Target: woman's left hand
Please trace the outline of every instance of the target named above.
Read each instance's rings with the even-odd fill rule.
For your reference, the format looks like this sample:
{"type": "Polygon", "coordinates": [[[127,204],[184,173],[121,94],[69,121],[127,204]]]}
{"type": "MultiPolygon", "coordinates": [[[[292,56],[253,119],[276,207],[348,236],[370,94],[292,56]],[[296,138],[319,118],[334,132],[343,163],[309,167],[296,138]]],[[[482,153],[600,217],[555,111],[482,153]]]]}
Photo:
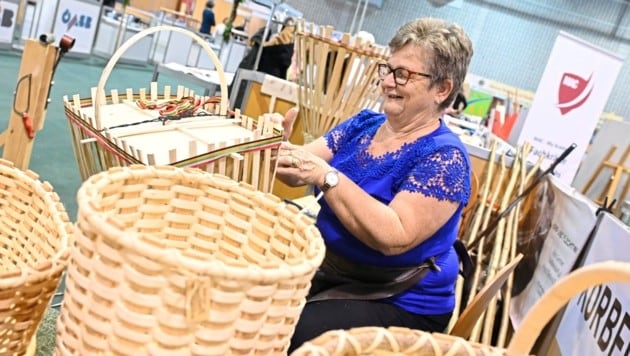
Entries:
{"type": "Polygon", "coordinates": [[[323,184],[324,176],[331,168],[327,162],[319,157],[303,149],[303,146],[294,145],[288,142],[283,142],[280,147],[278,155],[278,159],[277,174],[291,178],[291,180],[298,184],[307,184],[319,186],[323,184]]]}

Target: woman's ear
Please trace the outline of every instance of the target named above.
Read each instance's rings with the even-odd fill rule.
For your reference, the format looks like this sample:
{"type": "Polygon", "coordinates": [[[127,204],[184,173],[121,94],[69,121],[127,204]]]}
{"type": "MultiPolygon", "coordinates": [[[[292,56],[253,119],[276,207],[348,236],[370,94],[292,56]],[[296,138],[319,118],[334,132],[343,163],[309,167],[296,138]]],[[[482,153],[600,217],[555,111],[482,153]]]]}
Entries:
{"type": "Polygon", "coordinates": [[[435,99],[436,103],[441,103],[448,98],[451,93],[453,90],[453,83],[451,79],[445,79],[440,81],[436,84],[436,86],[437,90],[435,94],[435,99]]]}

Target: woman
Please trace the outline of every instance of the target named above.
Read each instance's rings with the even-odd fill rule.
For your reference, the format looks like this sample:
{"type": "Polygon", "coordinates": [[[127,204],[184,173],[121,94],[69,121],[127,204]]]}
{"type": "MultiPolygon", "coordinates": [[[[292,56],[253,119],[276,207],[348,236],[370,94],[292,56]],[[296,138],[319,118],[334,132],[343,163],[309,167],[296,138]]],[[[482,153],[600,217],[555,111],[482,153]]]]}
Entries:
{"type": "Polygon", "coordinates": [[[327,247],[326,259],[314,281],[309,300],[297,324],[290,351],[327,330],[366,326],[400,326],[429,331],[444,331],[454,308],[454,287],[458,271],[458,258],[453,248],[461,213],[470,196],[470,165],[466,149],[457,136],[446,127],[441,116],[461,88],[472,53],[471,42],[460,26],[436,19],[422,18],[403,25],[390,42],[391,55],[387,62],[379,65],[383,101],[381,113],[365,110],[345,121],[320,138],[303,147],[284,143],[278,155],[278,177],[291,186],[308,184],[316,186],[323,196],[317,222],[327,247]],[[341,279],[327,278],[339,274],[341,279]]]}

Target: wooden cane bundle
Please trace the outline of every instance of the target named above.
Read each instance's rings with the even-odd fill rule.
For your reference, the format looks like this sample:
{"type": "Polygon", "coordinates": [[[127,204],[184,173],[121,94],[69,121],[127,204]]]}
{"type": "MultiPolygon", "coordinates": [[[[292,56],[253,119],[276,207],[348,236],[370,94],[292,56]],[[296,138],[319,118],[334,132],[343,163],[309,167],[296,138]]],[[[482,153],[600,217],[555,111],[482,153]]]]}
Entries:
{"type": "MultiPolygon", "coordinates": [[[[508,207],[532,180],[534,173],[538,171],[541,160],[533,166],[527,164],[526,159],[531,149],[530,145],[526,143],[522,146],[517,148],[517,153],[508,168],[506,152],[496,161],[496,142],[491,147],[490,155],[481,189],[481,197],[476,205],[470,226],[461,238],[470,243],[477,241],[475,246],[468,246],[476,256],[476,268],[472,279],[470,293],[467,300],[472,299],[485,282],[492,279],[497,271],[513,260],[517,252],[518,225],[521,220],[522,208],[520,202],[510,211],[508,215],[498,221],[494,221],[496,228],[492,233],[478,237],[479,231],[485,231],[490,225],[492,220],[496,220],[496,215],[508,207]],[[495,165],[499,168],[497,173],[495,165]]],[[[496,298],[501,301],[501,317],[497,324],[497,302],[491,302],[473,330],[468,340],[501,347],[505,345],[510,327],[508,315],[513,277],[511,275],[507,281],[506,287],[496,298]]]]}
{"type": "Polygon", "coordinates": [[[57,287],[68,260],[72,233],[72,227],[64,208],[50,184],[40,181],[36,173],[18,169],[11,162],[0,159],[0,327],[0,355],[24,355],[33,337],[57,287]]]}
{"type": "Polygon", "coordinates": [[[310,285],[310,281],[324,256],[324,243],[312,220],[274,196],[254,189],[251,185],[197,169],[162,166],[133,165],[113,168],[89,177],[79,189],[76,243],[71,252],[72,261],[68,267],[65,296],[58,328],[57,355],[264,355],[285,354],[310,285]]]}
{"type": "Polygon", "coordinates": [[[230,119],[227,114],[227,86],[220,62],[208,44],[192,32],[179,28],[164,26],[156,26],[140,32],[132,37],[116,51],[104,69],[97,87],[93,90],[90,98],[64,97],[64,107],[71,129],[75,154],[83,179],[114,166],[123,166],[133,164],[158,165],[171,165],[179,167],[194,167],[229,176],[236,180],[246,182],[265,192],[271,192],[275,167],[271,162],[273,153],[278,148],[282,138],[282,132],[265,116],[256,119],[241,115],[238,109],[230,119]],[[179,86],[174,94],[170,87],[166,85],[160,94],[157,83],[152,83],[149,92],[143,87],[137,92],[130,88],[121,96],[116,89],[105,95],[105,85],[114,66],[125,51],[142,38],[158,31],[176,31],[190,36],[200,44],[214,62],[220,82],[221,96],[217,98],[199,96],[189,89],[179,86]]]}
{"type": "Polygon", "coordinates": [[[298,72],[298,100],[303,122],[305,141],[308,142],[320,136],[361,109],[374,107],[380,96],[379,79],[377,73],[377,64],[385,60],[388,55],[386,49],[369,45],[357,38],[356,43],[351,44],[351,36],[345,32],[339,42],[332,38],[333,28],[329,26],[317,26],[298,21],[296,33],[296,53],[298,72]]]}

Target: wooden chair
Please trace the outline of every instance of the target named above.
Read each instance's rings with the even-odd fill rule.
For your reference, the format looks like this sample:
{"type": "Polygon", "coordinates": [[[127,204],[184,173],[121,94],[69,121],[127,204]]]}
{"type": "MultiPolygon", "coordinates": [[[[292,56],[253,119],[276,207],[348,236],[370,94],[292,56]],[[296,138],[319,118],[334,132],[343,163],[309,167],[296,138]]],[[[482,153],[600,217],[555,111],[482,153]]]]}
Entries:
{"type": "Polygon", "coordinates": [[[516,267],[523,257],[523,254],[518,254],[511,262],[498,271],[494,278],[485,285],[475,296],[461,314],[453,326],[449,334],[455,336],[468,339],[473,329],[479,318],[487,308],[490,303],[506,282],[516,267]]]}
{"type": "Polygon", "coordinates": [[[528,312],[522,322],[516,330],[507,348],[507,354],[526,354],[530,352],[540,333],[546,325],[566,303],[575,296],[595,286],[606,283],[619,282],[630,283],[630,263],[617,261],[606,261],[579,268],[555,283],[534,305],[528,312]]]}

